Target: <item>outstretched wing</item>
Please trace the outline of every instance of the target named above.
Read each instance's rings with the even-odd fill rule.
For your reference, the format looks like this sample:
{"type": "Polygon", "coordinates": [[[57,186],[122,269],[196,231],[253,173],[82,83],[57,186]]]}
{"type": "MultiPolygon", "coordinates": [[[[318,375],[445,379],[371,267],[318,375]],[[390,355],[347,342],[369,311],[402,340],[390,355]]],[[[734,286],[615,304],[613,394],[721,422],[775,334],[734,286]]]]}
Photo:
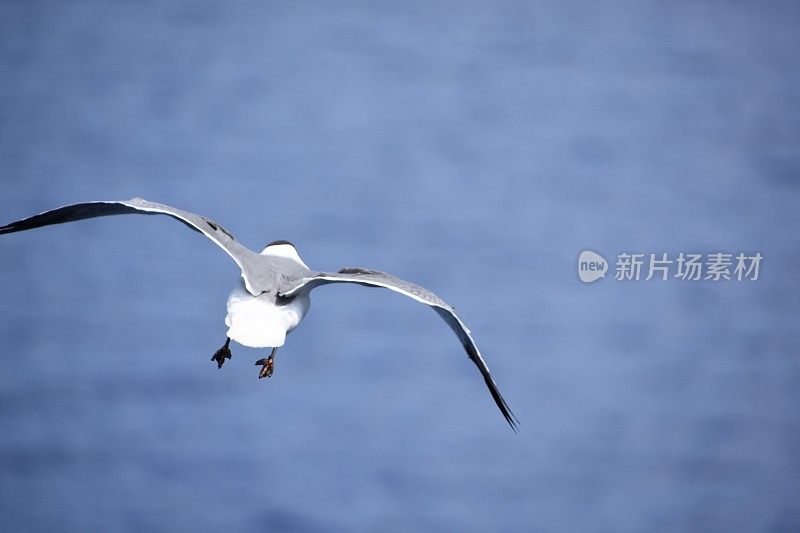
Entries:
{"type": "Polygon", "coordinates": [[[516,432],[518,421],[502,396],[468,329],[456,314],[454,308],[430,291],[422,287],[383,272],[360,268],[345,268],[336,273],[328,273],[324,272],[289,283],[278,290],[281,296],[290,297],[302,291],[308,291],[320,285],[343,282],[360,284],[365,286],[382,287],[398,292],[430,306],[439,314],[455,333],[464,347],[469,357],[480,371],[495,402],[512,429],[516,432]]]}
{"type": "Polygon", "coordinates": [[[170,216],[182,222],[188,227],[205,235],[220,247],[235,261],[242,271],[242,276],[248,291],[256,295],[267,289],[264,273],[258,268],[260,256],[242,245],[224,228],[212,220],[199,215],[166,205],[148,201],[141,198],[134,198],[126,201],[95,201],[68,205],[8,224],[0,228],[0,235],[56,224],[104,216],[127,214],[162,214],[170,216]]]}

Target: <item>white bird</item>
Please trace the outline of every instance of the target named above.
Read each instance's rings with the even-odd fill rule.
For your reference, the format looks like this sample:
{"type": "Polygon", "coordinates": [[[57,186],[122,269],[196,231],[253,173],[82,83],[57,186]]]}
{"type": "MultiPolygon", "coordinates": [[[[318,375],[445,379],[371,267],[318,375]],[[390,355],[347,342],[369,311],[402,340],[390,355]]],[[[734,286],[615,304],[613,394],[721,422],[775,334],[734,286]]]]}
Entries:
{"type": "Polygon", "coordinates": [[[241,245],[228,230],[208,218],[172,207],[138,198],[124,201],[96,201],[69,205],[52,210],[0,227],[0,234],[12,233],[44,226],[103,216],[126,214],[165,214],[182,222],[188,227],[205,235],[225,251],[240,266],[242,279],[228,297],[226,323],[228,327],[227,340],[211,359],[221,368],[225,360],[231,358],[230,343],[231,339],[245,346],[258,348],[271,347],[270,356],[255,362],[262,367],[258,378],[271,377],[274,367],[274,358],[277,348],[283,346],[287,334],[296,328],[308,311],[310,303],[310,292],[313,288],[330,283],[354,283],[366,286],[383,287],[402,294],[428,305],[439,314],[456,334],[470,358],[480,371],[495,402],[512,429],[516,430],[518,421],[501,395],[467,327],[458,317],[453,308],[429,290],[383,272],[362,268],[344,268],[334,273],[313,271],[303,262],[293,244],[284,240],[272,242],[259,254],[241,245]]]}

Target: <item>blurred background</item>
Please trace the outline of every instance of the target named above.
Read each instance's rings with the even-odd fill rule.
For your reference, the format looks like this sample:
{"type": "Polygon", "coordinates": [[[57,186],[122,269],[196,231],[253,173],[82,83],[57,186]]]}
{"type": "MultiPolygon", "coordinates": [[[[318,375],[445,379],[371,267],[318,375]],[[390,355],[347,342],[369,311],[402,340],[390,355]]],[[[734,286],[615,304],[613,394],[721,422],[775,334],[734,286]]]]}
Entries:
{"type": "Polygon", "coordinates": [[[427,308],[391,292],[336,285],[315,291],[310,314],[277,355],[275,376],[259,382],[254,361],[267,354],[233,344],[233,359],[219,371],[209,358],[225,341],[225,301],[240,272],[220,249],[166,217],[110,217],[0,237],[0,528],[4,531],[797,531],[800,527],[800,302],[796,263],[800,256],[800,96],[800,6],[793,2],[347,2],[61,2],[0,0],[0,224],[71,202],[140,196],[210,216],[256,251],[274,239],[291,239],[312,269],[370,266],[428,286],[458,308],[522,425],[519,436],[509,430],[451,330],[427,308]],[[579,282],[575,259],[587,247],[613,260],[618,252],[759,252],[765,257],[757,282],[579,282]]]}

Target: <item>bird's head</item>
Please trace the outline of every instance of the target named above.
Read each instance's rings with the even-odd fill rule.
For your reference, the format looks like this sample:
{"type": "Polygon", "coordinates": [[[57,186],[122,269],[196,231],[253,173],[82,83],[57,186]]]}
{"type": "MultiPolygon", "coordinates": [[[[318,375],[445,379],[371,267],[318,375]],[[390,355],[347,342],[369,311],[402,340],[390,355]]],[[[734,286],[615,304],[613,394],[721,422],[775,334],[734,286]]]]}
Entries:
{"type": "Polygon", "coordinates": [[[286,258],[298,263],[304,267],[308,268],[302,260],[295,246],[289,240],[278,240],[270,243],[262,250],[261,255],[286,258]]]}

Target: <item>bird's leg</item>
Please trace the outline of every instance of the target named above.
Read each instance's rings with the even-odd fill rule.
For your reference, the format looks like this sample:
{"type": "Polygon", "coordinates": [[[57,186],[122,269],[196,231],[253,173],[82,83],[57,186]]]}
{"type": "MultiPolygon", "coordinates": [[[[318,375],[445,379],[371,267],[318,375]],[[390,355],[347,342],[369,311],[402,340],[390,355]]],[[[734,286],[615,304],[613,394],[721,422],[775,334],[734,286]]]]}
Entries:
{"type": "Polygon", "coordinates": [[[255,362],[256,366],[263,365],[259,373],[259,379],[266,377],[271,377],[273,373],[274,369],[274,356],[278,347],[274,347],[271,353],[268,358],[263,358],[255,362]]]}
{"type": "Polygon", "coordinates": [[[219,370],[221,369],[226,359],[231,359],[232,354],[229,348],[230,338],[227,339],[223,347],[216,351],[211,360],[217,362],[219,370]]]}

